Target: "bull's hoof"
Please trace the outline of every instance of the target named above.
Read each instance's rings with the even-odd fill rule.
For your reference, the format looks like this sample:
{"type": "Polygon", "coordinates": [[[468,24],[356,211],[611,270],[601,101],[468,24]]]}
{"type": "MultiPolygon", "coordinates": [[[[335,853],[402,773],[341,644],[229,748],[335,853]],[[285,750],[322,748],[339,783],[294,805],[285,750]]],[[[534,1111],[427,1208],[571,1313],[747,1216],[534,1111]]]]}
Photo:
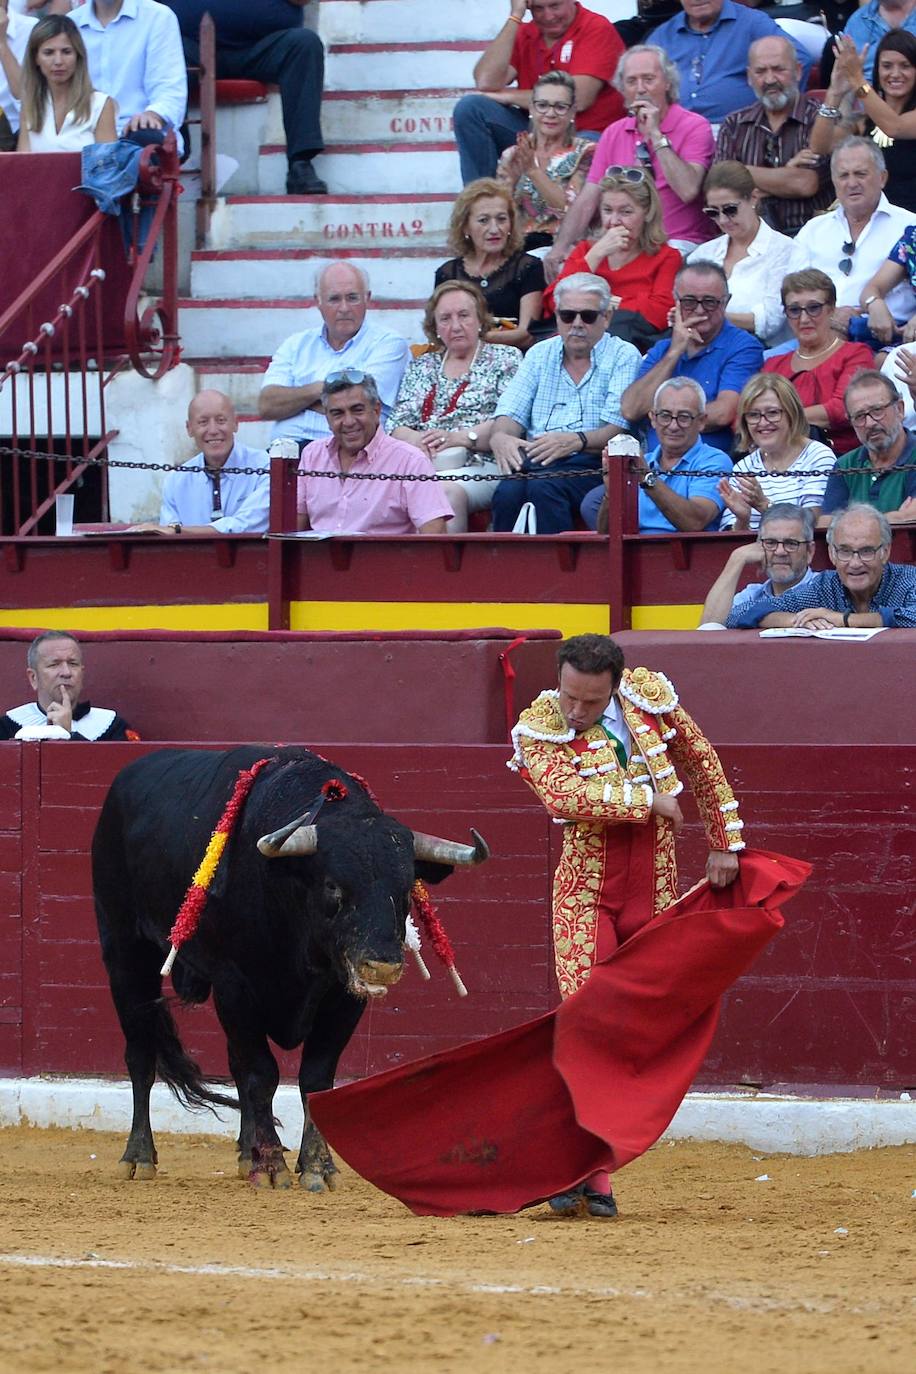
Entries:
{"type": "Polygon", "coordinates": [[[151,1162],[139,1162],[123,1159],[118,1162],[117,1169],[117,1177],[125,1180],[148,1181],[155,1178],[157,1174],[157,1169],[155,1164],[151,1162]]]}
{"type": "Polygon", "coordinates": [[[299,1176],[299,1182],[300,1188],[311,1193],[321,1193],[326,1191],[335,1192],[339,1185],[339,1177],[336,1169],[332,1169],[325,1173],[320,1173],[313,1170],[303,1171],[299,1176]]]}
{"type": "Polygon", "coordinates": [[[244,1156],[240,1155],[238,1159],[238,1177],[247,1181],[252,1173],[252,1161],[251,1156],[244,1156]]]}
{"type": "Polygon", "coordinates": [[[281,1160],[279,1163],[266,1166],[253,1167],[248,1174],[249,1181],[255,1188],[285,1190],[292,1186],[293,1178],[285,1162],[281,1160]]]}

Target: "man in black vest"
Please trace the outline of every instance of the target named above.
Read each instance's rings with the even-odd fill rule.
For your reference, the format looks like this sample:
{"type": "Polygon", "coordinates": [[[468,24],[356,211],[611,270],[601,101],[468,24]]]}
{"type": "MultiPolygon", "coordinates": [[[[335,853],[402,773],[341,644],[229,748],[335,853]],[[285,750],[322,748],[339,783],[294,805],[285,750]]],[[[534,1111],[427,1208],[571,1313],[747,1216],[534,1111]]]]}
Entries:
{"type": "Polygon", "coordinates": [[[84,680],[84,664],[80,644],[67,632],[49,630],[36,637],[29,646],[27,658],[27,677],[37,699],[12,709],[0,718],[0,740],[53,738],[80,741],[121,741],[140,738],[114,710],[95,707],[88,701],[80,701],[84,680]]]}

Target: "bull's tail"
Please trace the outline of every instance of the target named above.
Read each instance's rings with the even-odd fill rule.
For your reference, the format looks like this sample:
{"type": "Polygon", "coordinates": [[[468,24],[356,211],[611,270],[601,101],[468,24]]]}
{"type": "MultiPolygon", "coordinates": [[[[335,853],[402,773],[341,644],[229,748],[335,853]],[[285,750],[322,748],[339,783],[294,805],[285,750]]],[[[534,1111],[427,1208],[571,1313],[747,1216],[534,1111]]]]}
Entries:
{"type": "Polygon", "coordinates": [[[178,1036],[177,1029],[166,999],[160,999],[155,1006],[155,1037],[157,1073],[179,1101],[192,1110],[214,1110],[217,1105],[239,1110],[238,1098],[212,1091],[206,1084],[200,1067],[185,1051],[178,1036]]]}

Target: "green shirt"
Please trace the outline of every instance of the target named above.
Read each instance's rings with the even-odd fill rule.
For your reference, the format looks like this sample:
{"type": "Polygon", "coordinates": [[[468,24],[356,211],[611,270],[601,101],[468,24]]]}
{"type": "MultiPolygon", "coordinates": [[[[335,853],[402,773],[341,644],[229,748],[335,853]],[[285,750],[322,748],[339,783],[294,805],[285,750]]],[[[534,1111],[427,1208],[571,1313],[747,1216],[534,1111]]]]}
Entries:
{"type": "Polygon", "coordinates": [[[822,513],[829,514],[852,503],[864,502],[885,513],[897,511],[906,499],[916,494],[916,441],[909,435],[905,448],[893,466],[878,473],[871,466],[867,449],[861,446],[840,457],[828,480],[822,504],[822,513]],[[864,468],[869,470],[860,472],[849,472],[849,468],[864,468]]]}

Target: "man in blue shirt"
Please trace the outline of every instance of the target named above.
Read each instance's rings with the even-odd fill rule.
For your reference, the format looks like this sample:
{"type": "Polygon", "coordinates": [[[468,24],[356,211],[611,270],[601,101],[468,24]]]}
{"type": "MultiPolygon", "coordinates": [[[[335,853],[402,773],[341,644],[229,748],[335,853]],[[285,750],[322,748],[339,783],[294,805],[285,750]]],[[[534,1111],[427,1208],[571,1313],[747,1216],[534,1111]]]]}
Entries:
{"type": "Polygon", "coordinates": [[[916,628],[916,566],[889,564],[892,530],[884,514],[863,503],[856,503],[835,514],[827,531],[828,552],[835,570],[820,573],[777,598],[760,597],[743,608],[732,611],[725,624],[729,628],[804,628],[814,631],[841,627],[864,628],[916,628]]]}
{"type": "MultiPolygon", "coordinates": [[[[647,419],[659,386],[673,377],[691,376],[702,388],[708,400],[702,430],[706,443],[730,454],[738,399],[745,382],[762,367],[763,347],[753,335],[725,321],[725,312],[729,298],[727,278],[722,268],[713,262],[698,261],[682,268],[675,280],[672,337],[655,344],[643,359],[636,379],[623,395],[621,407],[625,419],[633,425],[647,419]]],[[[647,444],[653,448],[660,440],[650,428],[647,444]]]]}
{"type": "Polygon", "coordinates": [[[287,194],[293,195],[326,194],[327,186],[312,166],[312,158],[324,149],[319,112],[323,93],[324,49],[316,33],[302,25],[302,10],[309,0],[165,0],[177,15],[189,65],[197,65],[199,58],[198,36],[201,18],[209,11],[216,26],[216,73],[218,78],[242,78],[279,86],[288,154],[287,194]]]}
{"type": "Polygon", "coordinates": [[[493,529],[511,532],[525,502],[534,506],[538,534],[551,534],[573,529],[583,497],[601,483],[601,452],[608,440],[627,426],[620,412],[621,391],[635,375],[640,358],[635,346],[606,334],[610,317],[610,288],[605,280],[589,273],[576,273],[559,280],[555,293],[558,336],[534,345],[500,396],[490,437],[491,451],[503,478],[493,496],[493,529]]]}
{"type": "Polygon", "coordinates": [[[738,614],[759,598],[780,598],[789,590],[806,582],[815,576],[810,567],[814,552],[814,520],[810,509],[783,502],[769,505],[761,516],[756,543],[736,546],[732,551],[722,571],[710,589],[701,613],[700,629],[722,629],[730,613],[738,614]],[[736,595],[737,584],[745,570],[754,566],[767,574],[763,582],[752,582],[736,595]]]}
{"type": "MultiPolygon", "coordinates": [[[[679,69],[681,80],[680,104],[717,125],[729,114],[753,103],[755,96],[747,81],[747,65],[750,45],[759,38],[770,36],[783,37],[784,33],[769,16],[730,0],[681,0],[683,12],[652,31],[648,41],[661,46],[679,69]]],[[[805,88],[811,61],[807,52],[795,43],[802,69],[801,89],[805,88]]]]}
{"type": "MultiPolygon", "coordinates": [[[[700,436],[706,412],[706,398],[702,387],[692,379],[684,377],[663,382],[658,389],[650,413],[651,422],[660,439],[660,444],[644,458],[637,459],[637,470],[640,475],[638,499],[638,524],[640,533],[667,533],[717,529],[724,504],[718,490],[719,474],[724,469],[721,451],[704,442],[700,436]]],[[[582,518],[590,528],[596,528],[602,492],[598,489],[586,495],[581,508],[582,518]]]]}
{"type": "Polygon", "coordinates": [[[94,87],[113,98],[117,107],[118,134],[140,144],[161,143],[170,128],[177,134],[185,118],[187,99],[187,77],[178,24],[169,9],[155,0],[90,0],[72,11],[70,17],[79,29],[86,48],[90,76],[94,87]]]}

